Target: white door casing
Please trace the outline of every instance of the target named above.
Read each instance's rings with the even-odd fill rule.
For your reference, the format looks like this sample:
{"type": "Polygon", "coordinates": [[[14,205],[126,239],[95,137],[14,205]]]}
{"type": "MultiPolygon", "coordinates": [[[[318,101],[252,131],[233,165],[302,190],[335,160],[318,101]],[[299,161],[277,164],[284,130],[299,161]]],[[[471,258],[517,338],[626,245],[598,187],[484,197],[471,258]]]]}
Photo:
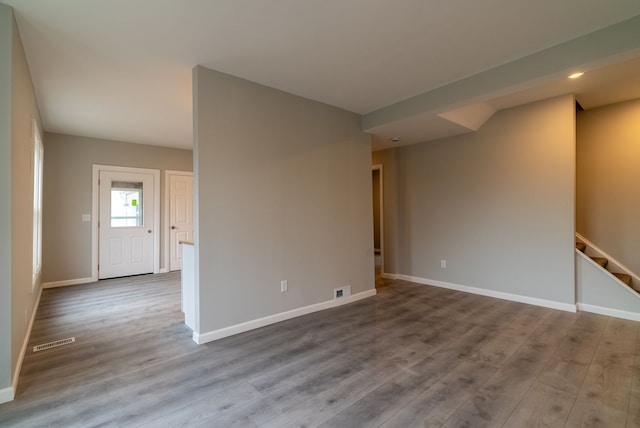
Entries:
{"type": "Polygon", "coordinates": [[[166,175],[165,184],[167,186],[169,218],[169,271],[181,270],[182,265],[182,247],[179,242],[193,242],[193,233],[194,229],[193,218],[193,174],[190,172],[167,171],[166,175]]]}
{"type": "Polygon", "coordinates": [[[92,279],[96,280],[115,277],[159,272],[159,170],[97,165],[93,165],[93,171],[92,224],[93,228],[92,263],[92,279]],[[112,198],[116,203],[112,211],[112,198]],[[128,205],[124,212],[122,206],[128,205]]]}

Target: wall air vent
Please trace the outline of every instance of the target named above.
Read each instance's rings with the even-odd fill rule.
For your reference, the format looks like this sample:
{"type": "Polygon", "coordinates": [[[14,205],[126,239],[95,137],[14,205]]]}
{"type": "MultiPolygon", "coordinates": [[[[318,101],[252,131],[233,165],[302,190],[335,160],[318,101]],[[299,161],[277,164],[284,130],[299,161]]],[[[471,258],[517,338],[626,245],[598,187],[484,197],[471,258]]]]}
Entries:
{"type": "Polygon", "coordinates": [[[348,285],[343,287],[338,288],[334,288],[334,300],[339,298],[346,297],[351,295],[351,287],[352,286],[348,285]]]}

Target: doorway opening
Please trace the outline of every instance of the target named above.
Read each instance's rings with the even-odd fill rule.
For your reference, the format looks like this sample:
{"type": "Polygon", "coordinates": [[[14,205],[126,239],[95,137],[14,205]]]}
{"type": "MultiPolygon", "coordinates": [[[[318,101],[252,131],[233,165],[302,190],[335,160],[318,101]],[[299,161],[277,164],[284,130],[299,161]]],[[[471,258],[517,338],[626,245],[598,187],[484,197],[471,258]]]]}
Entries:
{"type": "Polygon", "coordinates": [[[374,249],[375,271],[376,275],[381,275],[384,271],[384,243],[383,198],[383,170],[382,165],[372,165],[372,193],[373,207],[374,243],[374,249]]]}

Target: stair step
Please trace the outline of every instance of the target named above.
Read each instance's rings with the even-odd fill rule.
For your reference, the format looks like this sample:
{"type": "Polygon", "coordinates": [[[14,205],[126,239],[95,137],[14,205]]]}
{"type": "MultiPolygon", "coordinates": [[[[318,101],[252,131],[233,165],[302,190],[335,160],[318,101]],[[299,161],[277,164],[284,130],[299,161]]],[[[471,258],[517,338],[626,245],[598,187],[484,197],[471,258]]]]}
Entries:
{"type": "Polygon", "coordinates": [[[602,267],[605,268],[608,262],[608,259],[601,257],[592,257],[590,258],[602,267]]]}
{"type": "Polygon", "coordinates": [[[621,273],[614,273],[612,274],[622,282],[628,286],[631,286],[631,276],[627,274],[621,273]]]}
{"type": "Polygon", "coordinates": [[[586,244],[585,244],[581,242],[576,242],[576,249],[577,249],[582,252],[584,252],[586,249],[586,244]]]}
{"type": "Polygon", "coordinates": [[[634,284],[633,284],[631,276],[627,274],[621,273],[613,273],[614,277],[615,276],[626,285],[633,289],[635,291],[639,293],[640,293],[640,287],[634,284]]]}

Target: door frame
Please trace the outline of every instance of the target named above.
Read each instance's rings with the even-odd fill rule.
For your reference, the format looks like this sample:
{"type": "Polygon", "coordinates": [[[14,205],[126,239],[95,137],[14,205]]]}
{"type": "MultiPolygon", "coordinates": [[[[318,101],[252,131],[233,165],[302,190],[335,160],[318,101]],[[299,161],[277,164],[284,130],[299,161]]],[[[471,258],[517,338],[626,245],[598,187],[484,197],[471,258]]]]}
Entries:
{"type": "MultiPolygon", "coordinates": [[[[372,175],[374,171],[379,171],[379,200],[380,204],[379,208],[380,222],[380,244],[381,266],[381,275],[384,275],[385,271],[385,250],[384,227],[384,191],[383,164],[376,164],[371,167],[372,175]]],[[[374,258],[375,256],[375,247],[374,249],[374,258]]]]}
{"type": "Polygon", "coordinates": [[[170,250],[171,252],[170,243],[170,197],[169,180],[171,175],[182,176],[189,176],[193,177],[193,172],[191,171],[165,170],[164,179],[164,190],[165,188],[164,197],[164,219],[163,223],[164,231],[164,253],[165,267],[162,271],[170,272],[170,250]]]}
{"type": "Polygon", "coordinates": [[[160,273],[160,169],[154,169],[140,168],[106,165],[92,164],[92,217],[91,221],[92,233],[92,281],[98,281],[99,245],[99,233],[98,224],[100,211],[99,210],[99,177],[101,171],[125,172],[149,174],[153,175],[154,191],[154,201],[153,208],[154,216],[153,227],[154,257],[153,266],[153,273],[160,273]]]}

